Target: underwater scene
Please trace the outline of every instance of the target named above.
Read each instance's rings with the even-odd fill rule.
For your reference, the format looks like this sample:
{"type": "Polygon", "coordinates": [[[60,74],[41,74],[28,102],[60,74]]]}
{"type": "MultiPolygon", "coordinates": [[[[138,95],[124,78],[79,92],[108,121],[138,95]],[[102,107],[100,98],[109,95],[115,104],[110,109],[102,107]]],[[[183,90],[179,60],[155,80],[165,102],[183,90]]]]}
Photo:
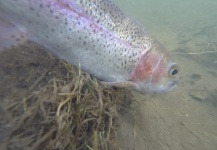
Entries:
{"type": "MultiPolygon", "coordinates": [[[[118,5],[124,9],[129,14],[145,26],[149,32],[153,34],[165,47],[171,54],[173,58],[177,61],[180,68],[180,79],[177,89],[170,93],[163,95],[149,95],[143,96],[135,94],[137,98],[133,108],[135,112],[131,118],[126,116],[124,120],[125,130],[131,129],[131,133],[123,134],[123,139],[132,135],[129,139],[125,141],[123,145],[129,145],[129,143],[136,145],[136,149],[155,149],[162,150],[171,149],[182,150],[186,149],[197,150],[213,150],[217,149],[217,61],[217,13],[216,9],[217,5],[217,1],[213,0],[209,0],[205,1],[201,0],[167,0],[163,1],[157,0],[138,0],[134,1],[126,0],[117,0],[118,5]],[[135,125],[125,125],[126,122],[135,122],[135,125]]],[[[134,149],[132,147],[128,149],[134,149]]]]}
{"type": "Polygon", "coordinates": [[[111,0],[43,0],[19,0],[0,0],[0,146],[2,150],[32,149],[79,150],[217,150],[217,8],[217,0],[111,0]]]}

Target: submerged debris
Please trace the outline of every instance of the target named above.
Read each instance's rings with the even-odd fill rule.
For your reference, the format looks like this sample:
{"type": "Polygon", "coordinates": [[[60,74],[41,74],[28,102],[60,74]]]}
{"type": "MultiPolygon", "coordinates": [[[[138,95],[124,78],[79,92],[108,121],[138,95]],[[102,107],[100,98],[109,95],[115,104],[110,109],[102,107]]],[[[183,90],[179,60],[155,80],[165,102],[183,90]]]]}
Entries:
{"type": "Polygon", "coordinates": [[[0,145],[2,149],[58,149],[62,150],[75,149],[85,149],[90,150],[105,149],[119,149],[116,131],[118,128],[118,118],[117,111],[124,102],[132,100],[132,95],[128,92],[122,89],[107,88],[89,75],[80,71],[79,69],[48,54],[41,49],[32,44],[20,47],[17,49],[9,50],[1,53],[0,58],[1,77],[0,86],[1,93],[0,96],[0,130],[1,134],[0,139],[0,145]]]}

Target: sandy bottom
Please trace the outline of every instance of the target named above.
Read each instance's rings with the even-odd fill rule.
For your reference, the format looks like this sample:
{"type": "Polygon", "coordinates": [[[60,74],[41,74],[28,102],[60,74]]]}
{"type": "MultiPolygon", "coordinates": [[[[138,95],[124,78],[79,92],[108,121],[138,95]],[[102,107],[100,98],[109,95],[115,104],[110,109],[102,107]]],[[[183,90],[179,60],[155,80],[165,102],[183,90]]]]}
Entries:
{"type": "MultiPolygon", "coordinates": [[[[204,58],[179,55],[175,58],[180,65],[181,71],[181,75],[179,85],[175,91],[162,95],[150,95],[152,94],[141,95],[137,93],[133,93],[136,99],[130,106],[128,105],[119,112],[120,127],[118,133],[119,143],[122,150],[142,150],[146,149],[153,150],[186,150],[217,150],[217,74],[216,65],[213,61],[215,57],[211,57],[212,61],[204,58]]],[[[22,65],[15,61],[18,59],[9,57],[1,57],[1,70],[0,75],[1,79],[0,90],[0,98],[7,97],[12,93],[21,98],[26,94],[24,89],[22,93],[22,89],[33,88],[34,84],[38,77],[47,72],[46,63],[35,60],[35,62],[29,64],[24,68],[20,68],[22,65]],[[32,78],[29,78],[24,81],[19,80],[19,76],[23,76],[26,74],[30,74],[34,71],[38,74],[32,74],[32,78]],[[13,74],[11,68],[16,69],[17,74],[13,74]],[[14,89],[10,86],[12,85],[16,86],[14,89]],[[19,93],[15,90],[15,89],[19,89],[19,93]]],[[[13,57],[26,58],[18,62],[25,63],[28,59],[28,55],[35,55],[33,54],[18,52],[13,57]]],[[[0,128],[1,135],[0,140],[10,134],[10,132],[5,132],[4,128],[0,128]]],[[[0,114],[5,109],[0,107],[0,114]]]]}
{"type": "MultiPolygon", "coordinates": [[[[146,149],[153,150],[166,150],[171,149],[182,150],[186,149],[197,150],[216,150],[217,148],[217,102],[217,86],[216,82],[217,76],[217,72],[215,69],[215,64],[210,67],[203,65],[207,63],[198,63],[198,60],[191,57],[180,56],[176,58],[179,64],[181,64],[181,74],[179,86],[175,91],[161,95],[149,95],[151,94],[141,95],[137,93],[133,93],[136,99],[131,105],[121,109],[119,116],[120,127],[118,133],[119,143],[122,150],[142,150],[146,149]]],[[[1,83],[0,87],[1,91],[0,97],[6,97],[12,93],[10,92],[17,93],[11,89],[10,83],[16,85],[16,90],[18,87],[20,92],[15,95],[21,97],[26,93],[22,93],[22,90],[30,86],[26,82],[30,83],[35,81],[40,74],[46,73],[46,66],[38,69],[38,75],[32,75],[33,78],[26,79],[26,81],[22,81],[16,80],[21,76],[31,72],[40,66],[43,62],[36,62],[29,64],[29,68],[18,68],[21,66],[12,60],[14,59],[10,57],[1,58],[1,68],[4,73],[8,73],[8,76],[1,76],[1,83]],[[10,74],[10,67],[17,69],[18,74],[10,74]],[[7,62],[7,65],[2,63],[7,62]]],[[[5,132],[1,127],[1,138],[10,134],[11,133],[5,132]]],[[[14,57],[17,55],[33,55],[35,54],[18,53],[14,57]]],[[[25,63],[25,60],[20,61],[25,63]]],[[[24,58],[29,59],[26,56],[24,58]]]]}
{"type": "MultiPolygon", "coordinates": [[[[119,112],[120,127],[118,131],[119,144],[122,150],[217,150],[217,52],[209,55],[190,56],[186,55],[175,55],[175,59],[180,66],[180,80],[178,88],[174,91],[163,95],[150,95],[152,94],[141,95],[137,93],[133,93],[136,99],[131,105],[128,105],[119,112]]],[[[152,28],[157,38],[170,50],[174,52],[189,53],[187,52],[212,51],[217,51],[217,36],[216,15],[211,16],[205,14],[202,16],[196,13],[195,9],[210,11],[212,7],[203,8],[198,6],[196,1],[190,5],[188,1],[174,1],[173,3],[169,1],[168,6],[174,5],[175,10],[171,11],[167,5],[155,5],[157,10],[164,9],[160,11],[153,10],[152,6],[149,11],[145,11],[149,8],[145,8],[147,1],[134,2],[127,0],[129,3],[129,8],[134,8],[131,13],[142,15],[136,18],[141,21],[144,19],[144,25],[147,21],[147,25],[152,28]],[[183,12],[190,23],[182,23],[182,19],[187,20],[182,16],[183,12]],[[162,13],[164,15],[159,18],[157,18],[162,13]],[[158,25],[161,20],[163,23],[158,25]],[[154,24],[148,24],[149,21],[154,24]],[[134,7],[137,3],[138,7],[134,7]],[[167,12],[167,15],[162,12],[167,12]]],[[[25,88],[34,88],[34,83],[39,77],[47,72],[46,63],[36,61],[23,68],[11,57],[0,57],[0,98],[9,97],[11,93],[15,93],[15,96],[21,98],[26,94],[25,88]],[[25,80],[19,80],[19,76],[23,76],[28,73],[30,74],[33,72],[38,74],[32,74],[32,77],[25,80]],[[18,74],[12,74],[11,68],[15,68],[18,74]],[[15,89],[11,88],[12,83],[15,87],[15,89]],[[19,92],[15,90],[19,88],[19,92]]],[[[10,135],[10,131],[3,129],[0,124],[0,141],[10,135]]],[[[28,59],[28,55],[34,55],[34,53],[29,54],[17,52],[15,56],[25,55],[25,58],[28,59]]],[[[124,6],[126,0],[120,0],[124,6]]],[[[0,116],[4,109],[0,107],[0,116]]],[[[209,3],[203,1],[206,7],[209,3]]],[[[24,63],[29,60],[21,60],[24,63]]],[[[162,4],[168,4],[164,2],[162,4]]]]}
{"type": "Polygon", "coordinates": [[[180,66],[180,80],[178,88],[173,92],[162,95],[142,95],[134,94],[137,99],[132,106],[132,112],[128,112],[128,115],[124,114],[122,118],[122,127],[119,133],[122,142],[123,149],[136,149],[141,150],[145,149],[154,150],[186,150],[217,150],[217,44],[216,39],[217,33],[216,26],[212,27],[206,24],[202,24],[202,27],[194,30],[194,27],[189,26],[190,30],[183,29],[175,30],[169,28],[166,30],[159,30],[159,38],[163,40],[168,49],[172,51],[174,58],[180,66]],[[204,51],[216,51],[216,52],[208,54],[188,55],[188,53],[206,52],[204,51]],[[186,55],[178,54],[179,53],[186,53],[186,55]]]}
{"type": "Polygon", "coordinates": [[[169,149],[174,150],[217,150],[217,71],[214,67],[216,66],[205,65],[206,63],[197,58],[178,56],[177,60],[181,66],[181,79],[178,88],[173,92],[162,95],[140,95],[136,93],[134,94],[137,99],[132,106],[132,110],[126,112],[121,115],[121,128],[119,132],[119,136],[121,140],[122,148],[126,150],[130,150],[134,149],[138,150],[142,150],[146,149],[151,150],[167,150],[169,149]]]}

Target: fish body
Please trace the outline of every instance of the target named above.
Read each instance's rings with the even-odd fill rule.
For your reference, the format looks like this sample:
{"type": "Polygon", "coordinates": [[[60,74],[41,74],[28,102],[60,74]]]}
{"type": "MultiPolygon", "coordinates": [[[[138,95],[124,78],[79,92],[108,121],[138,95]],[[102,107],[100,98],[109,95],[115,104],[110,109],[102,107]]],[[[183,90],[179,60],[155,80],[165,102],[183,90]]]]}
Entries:
{"type": "Polygon", "coordinates": [[[163,92],[171,90],[176,86],[178,78],[178,66],[171,58],[169,54],[157,40],[145,30],[143,26],[137,23],[129,17],[114,4],[109,0],[0,0],[0,46],[5,47],[18,43],[24,39],[30,40],[43,46],[58,56],[77,66],[80,65],[82,70],[90,74],[103,81],[108,85],[120,87],[128,87],[141,92],[163,92]],[[7,37],[4,43],[4,38],[2,37],[7,37]],[[7,28],[3,30],[2,28],[7,28]]]}

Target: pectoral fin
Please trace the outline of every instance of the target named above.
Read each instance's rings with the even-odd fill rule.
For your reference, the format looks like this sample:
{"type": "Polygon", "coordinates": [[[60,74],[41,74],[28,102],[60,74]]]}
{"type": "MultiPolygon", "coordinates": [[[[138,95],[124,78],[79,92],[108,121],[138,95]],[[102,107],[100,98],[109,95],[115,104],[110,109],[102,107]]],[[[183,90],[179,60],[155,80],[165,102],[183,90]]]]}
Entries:
{"type": "Polygon", "coordinates": [[[21,31],[16,25],[12,24],[9,22],[1,18],[0,19],[0,50],[2,50],[6,48],[11,48],[9,47],[15,46],[21,44],[22,44],[26,41],[27,37],[25,32],[21,31]]]}
{"type": "Polygon", "coordinates": [[[101,83],[107,86],[121,87],[122,89],[122,87],[125,88],[131,88],[136,86],[135,82],[129,81],[114,82],[107,82],[101,81],[101,83]]]}

